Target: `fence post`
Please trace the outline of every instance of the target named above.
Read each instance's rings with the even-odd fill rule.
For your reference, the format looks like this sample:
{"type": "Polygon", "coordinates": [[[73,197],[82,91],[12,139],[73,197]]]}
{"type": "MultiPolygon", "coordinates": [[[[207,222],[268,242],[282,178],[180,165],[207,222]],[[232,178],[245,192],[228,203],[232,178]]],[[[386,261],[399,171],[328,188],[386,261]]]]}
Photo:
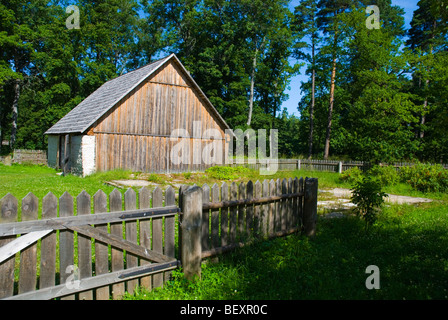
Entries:
{"type": "Polygon", "coordinates": [[[338,167],[338,173],[341,174],[342,172],[343,163],[341,162],[339,162],[338,167]]]}
{"type": "Polygon", "coordinates": [[[318,178],[305,178],[304,194],[303,221],[303,231],[306,236],[310,237],[314,236],[316,231],[317,215],[317,205],[318,183],[318,178]]]}
{"type": "Polygon", "coordinates": [[[181,218],[181,261],[185,277],[189,280],[192,280],[197,277],[201,278],[201,270],[202,250],[201,245],[202,223],[202,216],[203,192],[201,188],[197,186],[192,186],[182,190],[181,197],[181,209],[182,213],[181,218]]]}

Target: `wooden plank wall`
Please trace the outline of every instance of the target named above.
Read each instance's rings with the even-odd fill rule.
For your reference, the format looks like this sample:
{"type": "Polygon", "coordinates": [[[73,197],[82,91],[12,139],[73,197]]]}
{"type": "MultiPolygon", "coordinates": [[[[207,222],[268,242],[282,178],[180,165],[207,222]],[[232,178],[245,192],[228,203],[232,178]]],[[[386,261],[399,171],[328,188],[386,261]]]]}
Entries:
{"type": "MultiPolygon", "coordinates": [[[[208,108],[205,102],[196,91],[192,89],[187,79],[180,74],[180,70],[174,64],[170,63],[158,73],[150,78],[131,93],[119,104],[99,120],[93,131],[96,136],[96,165],[98,171],[103,171],[120,168],[146,172],[174,172],[195,171],[207,168],[205,163],[193,164],[193,152],[190,152],[190,165],[174,165],[170,158],[170,152],[175,144],[180,142],[169,138],[174,129],[185,129],[190,139],[190,145],[193,146],[193,140],[201,139],[206,129],[216,129],[224,139],[224,131],[217,118],[208,108]],[[200,121],[201,129],[194,125],[194,121],[200,121]]],[[[210,140],[198,140],[201,145],[200,151],[210,140]]],[[[224,154],[224,140],[219,140],[222,145],[224,154]]]]}

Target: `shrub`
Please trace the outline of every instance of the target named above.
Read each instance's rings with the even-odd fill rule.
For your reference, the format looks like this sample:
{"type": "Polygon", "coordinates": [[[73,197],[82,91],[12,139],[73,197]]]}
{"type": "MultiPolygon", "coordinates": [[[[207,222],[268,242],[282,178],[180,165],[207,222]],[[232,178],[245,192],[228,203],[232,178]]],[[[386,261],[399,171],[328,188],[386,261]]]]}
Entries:
{"type": "Polygon", "coordinates": [[[187,172],[183,173],[184,178],[188,180],[189,179],[191,178],[192,174],[191,172],[187,172]]]}
{"type": "Polygon", "coordinates": [[[240,166],[236,167],[224,166],[214,166],[214,167],[207,168],[205,172],[209,175],[208,176],[215,179],[224,180],[231,180],[236,179],[240,177],[245,174],[252,172],[252,170],[248,168],[240,166]]]}
{"type": "Polygon", "coordinates": [[[400,173],[401,180],[409,184],[416,190],[423,192],[444,192],[448,191],[448,170],[444,169],[441,165],[417,164],[417,165],[410,167],[401,168],[400,173]]]}
{"type": "Polygon", "coordinates": [[[400,179],[400,177],[396,169],[392,166],[380,166],[376,165],[374,166],[368,170],[367,174],[370,176],[375,177],[382,185],[386,186],[390,185],[394,185],[398,183],[400,179]]]}
{"type": "Polygon", "coordinates": [[[365,176],[357,182],[352,190],[352,195],[351,200],[356,206],[354,210],[356,214],[366,221],[366,229],[375,222],[384,202],[384,197],[389,196],[382,191],[382,187],[381,182],[377,179],[373,178],[369,176],[365,176]]]}
{"type": "Polygon", "coordinates": [[[156,174],[152,173],[148,176],[147,180],[151,182],[160,184],[164,182],[164,179],[160,176],[156,174]]]}
{"type": "Polygon", "coordinates": [[[341,174],[339,177],[340,180],[349,182],[350,183],[354,183],[362,179],[363,172],[357,167],[353,167],[341,173],[341,174]]]}

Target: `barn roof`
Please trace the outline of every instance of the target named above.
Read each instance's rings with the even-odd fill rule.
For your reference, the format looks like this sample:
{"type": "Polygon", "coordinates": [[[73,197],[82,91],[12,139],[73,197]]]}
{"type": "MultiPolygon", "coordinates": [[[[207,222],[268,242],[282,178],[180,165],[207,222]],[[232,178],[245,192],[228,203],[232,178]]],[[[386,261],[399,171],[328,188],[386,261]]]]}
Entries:
{"type": "Polygon", "coordinates": [[[167,62],[171,60],[175,61],[181,68],[185,76],[191,80],[194,89],[198,91],[200,96],[204,99],[210,110],[218,119],[225,130],[230,128],[211,103],[179,60],[174,54],[168,56],[145,66],[115,78],[106,82],[74,108],[48,130],[44,134],[58,134],[83,133],[89,129],[96,121],[141,83],[167,62]]]}

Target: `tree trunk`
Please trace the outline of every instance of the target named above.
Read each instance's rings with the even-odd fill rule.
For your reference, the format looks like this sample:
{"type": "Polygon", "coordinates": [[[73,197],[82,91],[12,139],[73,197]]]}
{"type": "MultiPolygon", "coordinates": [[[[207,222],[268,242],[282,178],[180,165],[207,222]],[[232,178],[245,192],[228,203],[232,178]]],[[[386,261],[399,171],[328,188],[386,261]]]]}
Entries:
{"type": "MultiPolygon", "coordinates": [[[[423,112],[421,118],[420,125],[421,125],[419,134],[419,138],[422,139],[424,138],[424,134],[425,134],[424,130],[422,128],[426,121],[426,110],[428,106],[428,98],[426,95],[423,108],[423,112]]],[[[433,22],[433,27],[432,40],[433,40],[435,36],[434,32],[435,32],[436,25],[436,21],[433,22]]],[[[432,57],[433,51],[433,44],[431,44],[430,47],[430,54],[432,57]]],[[[429,79],[426,79],[426,85],[425,89],[428,89],[429,85],[429,79]]]]}
{"type": "Polygon", "coordinates": [[[309,148],[308,157],[310,160],[312,156],[313,146],[313,137],[314,117],[315,96],[315,45],[313,40],[312,49],[312,65],[313,63],[312,70],[312,94],[311,98],[310,115],[310,122],[309,143],[309,148]]]}
{"type": "Polygon", "coordinates": [[[12,151],[14,149],[17,137],[17,130],[18,110],[18,103],[20,95],[20,81],[21,80],[17,79],[14,82],[14,97],[12,107],[12,124],[10,142],[10,147],[12,151]]]}
{"type": "Polygon", "coordinates": [[[257,60],[258,48],[256,48],[255,53],[253,59],[253,66],[251,74],[250,92],[249,103],[249,111],[247,125],[250,126],[251,122],[253,106],[254,87],[255,79],[255,72],[257,64],[257,60]]]}
{"type": "Polygon", "coordinates": [[[326,134],[325,142],[324,155],[324,159],[328,159],[329,156],[330,140],[331,135],[332,117],[334,101],[335,82],[336,70],[336,57],[334,57],[333,60],[333,67],[331,76],[330,97],[328,113],[328,118],[326,134]]]}

